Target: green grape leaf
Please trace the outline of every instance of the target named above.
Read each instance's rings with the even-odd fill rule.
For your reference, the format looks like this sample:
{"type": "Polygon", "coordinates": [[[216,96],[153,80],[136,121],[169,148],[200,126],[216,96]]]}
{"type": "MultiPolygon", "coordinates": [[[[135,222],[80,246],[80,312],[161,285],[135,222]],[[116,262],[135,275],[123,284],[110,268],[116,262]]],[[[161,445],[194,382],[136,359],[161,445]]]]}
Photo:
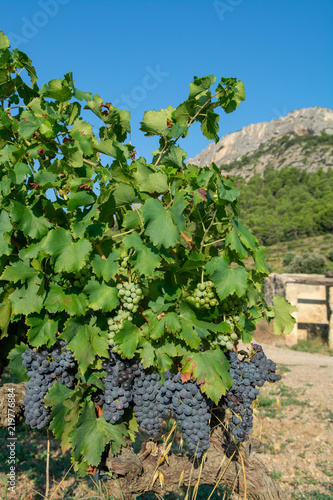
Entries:
{"type": "Polygon", "coordinates": [[[32,314],[26,318],[26,323],[30,328],[27,333],[29,344],[36,347],[43,345],[52,346],[55,342],[58,329],[58,321],[51,319],[47,313],[45,313],[42,315],[32,314]]]}
{"type": "Polygon", "coordinates": [[[179,236],[179,232],[172,219],[170,212],[165,209],[160,201],[150,198],[145,203],[142,208],[143,219],[147,225],[145,233],[156,247],[160,248],[162,245],[167,248],[174,246],[178,240],[179,236]]]}
{"type": "Polygon", "coordinates": [[[88,296],[89,306],[92,309],[96,311],[100,309],[104,312],[110,312],[114,310],[117,306],[119,301],[118,298],[118,288],[110,286],[105,283],[100,283],[94,279],[90,279],[84,289],[85,294],[88,296]]]}
{"type": "Polygon", "coordinates": [[[94,404],[90,401],[84,401],[82,412],[75,427],[70,434],[73,447],[73,456],[76,461],[83,461],[92,466],[98,466],[101,460],[101,457],[106,445],[110,444],[112,454],[119,453],[121,447],[127,445],[125,437],[129,436],[124,424],[111,424],[106,422],[103,416],[97,418],[94,404]]]}
{"type": "Polygon", "coordinates": [[[4,210],[2,210],[0,214],[0,233],[2,236],[2,238],[0,238],[0,256],[3,255],[10,255],[12,251],[12,247],[10,234],[9,234],[12,230],[12,226],[8,213],[4,210]]]}
{"type": "Polygon", "coordinates": [[[179,317],[181,324],[182,329],[179,335],[190,347],[196,349],[201,345],[202,339],[209,335],[209,330],[214,325],[204,321],[198,320],[195,313],[191,308],[185,301],[181,301],[179,305],[180,309],[179,317]]]}
{"type": "Polygon", "coordinates": [[[88,306],[88,301],[86,295],[82,293],[78,294],[75,290],[68,289],[64,289],[60,286],[54,283],[51,283],[44,304],[47,311],[51,313],[55,313],[65,311],[72,316],[80,315],[84,315],[88,306]]]}
{"type": "Polygon", "coordinates": [[[60,440],[62,452],[64,453],[73,446],[70,434],[79,419],[80,409],[84,395],[84,390],[82,386],[79,386],[73,390],[68,388],[64,385],[56,382],[47,392],[44,398],[45,405],[51,407],[50,420],[50,428],[54,433],[56,439],[60,440]]]}
{"type": "Polygon", "coordinates": [[[266,265],[265,260],[265,256],[266,248],[262,246],[261,246],[257,248],[256,247],[254,254],[254,258],[256,266],[256,270],[261,273],[265,274],[268,276],[270,272],[266,265]]]}
{"type": "MultiPolygon", "coordinates": [[[[163,348],[158,348],[160,349],[155,349],[155,354],[158,367],[159,371],[163,373],[171,368],[173,364],[173,361],[167,353],[163,351],[163,348]]],[[[177,355],[177,350],[176,353],[177,355]]]]}
{"type": "Polygon", "coordinates": [[[71,233],[63,228],[59,227],[49,232],[49,233],[45,239],[42,247],[45,252],[51,256],[51,263],[54,264],[54,269],[56,273],[63,271],[64,272],[76,272],[86,265],[89,259],[89,255],[92,249],[92,244],[86,239],[74,242],[72,238],[71,233]]]}
{"type": "Polygon", "coordinates": [[[171,120],[171,116],[174,108],[170,106],[166,109],[162,109],[159,111],[154,110],[152,111],[146,111],[144,114],[143,121],[139,123],[141,124],[140,130],[144,131],[146,136],[152,136],[157,135],[166,136],[168,132],[168,120],[172,121],[171,120]]]}
{"type": "Polygon", "coordinates": [[[112,278],[113,278],[118,271],[119,267],[118,260],[121,254],[117,251],[113,251],[115,252],[110,253],[106,259],[103,259],[100,255],[96,255],[92,261],[92,265],[94,272],[98,278],[103,278],[107,283],[112,278]]]}
{"type": "Polygon", "coordinates": [[[10,281],[14,283],[19,281],[23,284],[27,281],[36,280],[39,275],[38,271],[29,265],[29,262],[23,261],[16,261],[6,267],[0,279],[10,281]]]}
{"type": "Polygon", "coordinates": [[[248,253],[246,249],[243,245],[240,239],[239,235],[235,226],[231,229],[231,230],[227,235],[225,241],[225,247],[229,247],[232,250],[242,259],[247,257],[248,253]]]}
{"type": "Polygon", "coordinates": [[[142,348],[140,352],[141,360],[141,362],[144,368],[148,368],[154,364],[155,356],[155,349],[153,345],[149,342],[145,342],[143,343],[142,344],[142,348]]]}
{"type": "Polygon", "coordinates": [[[183,363],[182,374],[185,374],[184,381],[189,376],[195,379],[201,390],[204,393],[218,405],[220,399],[232,385],[232,380],[229,374],[229,363],[224,354],[219,348],[212,351],[207,351],[195,353],[191,353],[183,357],[183,363]]]}
{"type": "Polygon", "coordinates": [[[34,312],[39,313],[43,306],[43,301],[45,294],[41,285],[33,282],[29,282],[20,288],[18,288],[10,295],[9,299],[12,305],[12,314],[26,315],[26,316],[34,312]]]}
{"type": "Polygon", "coordinates": [[[117,333],[114,338],[115,343],[121,348],[122,352],[127,359],[131,359],[133,357],[138,345],[138,343],[142,335],[142,334],[138,327],[137,327],[129,321],[125,320],[121,329],[117,333]]]}
{"type": "Polygon", "coordinates": [[[95,324],[96,318],[92,317],[89,323],[84,317],[74,317],[67,320],[63,333],[58,337],[66,340],[68,349],[72,351],[74,356],[78,363],[81,374],[84,375],[87,369],[95,360],[97,356],[108,358],[108,347],[107,332],[101,331],[95,324]]]}
{"type": "Polygon", "coordinates": [[[205,270],[209,275],[215,286],[220,299],[222,300],[226,298],[226,297],[235,293],[240,298],[246,292],[248,275],[247,271],[242,267],[230,267],[228,259],[225,257],[213,257],[205,266],[205,270]]]}
{"type": "MultiPolygon", "coordinates": [[[[186,152],[181,148],[178,146],[172,146],[168,151],[168,152],[163,155],[160,163],[167,167],[176,168],[178,171],[178,169],[183,170],[185,166],[184,162],[187,156],[186,152]]],[[[187,126],[186,129],[187,131],[187,126]]]]}
{"type": "Polygon", "coordinates": [[[146,163],[140,158],[136,163],[131,166],[137,166],[136,172],[134,172],[133,176],[137,182],[139,190],[142,192],[155,193],[153,192],[161,193],[165,193],[168,189],[168,180],[167,175],[160,171],[158,172],[146,165],[146,163]]]}
{"type": "Polygon", "coordinates": [[[10,42],[8,38],[4,33],[3,31],[0,31],[0,50],[4,50],[10,47],[10,42]]]}
{"type": "Polygon", "coordinates": [[[149,244],[145,244],[137,232],[133,232],[125,237],[123,241],[126,249],[132,248],[136,250],[135,254],[131,258],[131,263],[136,271],[140,274],[147,276],[153,276],[155,270],[160,264],[160,257],[158,252],[156,248],[149,244]]]}
{"type": "Polygon", "coordinates": [[[67,209],[71,211],[75,211],[76,210],[80,207],[85,207],[89,205],[93,205],[95,201],[96,197],[94,194],[89,193],[86,191],[80,191],[75,193],[71,193],[67,203],[67,209]]]}
{"type": "Polygon", "coordinates": [[[30,347],[26,344],[22,342],[20,344],[15,346],[8,354],[8,359],[10,360],[9,365],[9,370],[12,375],[16,376],[19,382],[24,382],[29,380],[27,373],[27,369],[22,363],[22,354],[30,347]]]}
{"type": "Polygon", "coordinates": [[[200,127],[203,134],[208,140],[209,140],[213,139],[216,144],[219,140],[218,131],[219,133],[219,115],[216,113],[208,109],[204,118],[200,120],[201,122],[201,127],[200,127]]]}
{"type": "Polygon", "coordinates": [[[240,193],[237,189],[233,187],[233,184],[229,181],[223,178],[219,179],[217,184],[218,186],[218,190],[219,198],[226,201],[231,202],[235,201],[238,197],[240,193]]]}
{"type": "Polygon", "coordinates": [[[193,82],[190,83],[190,90],[189,99],[198,98],[203,95],[206,94],[207,90],[216,82],[216,77],[213,75],[209,75],[202,77],[199,78],[195,76],[193,82]]]}
{"type": "MultiPolygon", "coordinates": [[[[57,101],[62,102],[69,101],[73,94],[73,90],[65,74],[65,78],[63,80],[59,79],[54,79],[48,82],[48,84],[43,84],[40,90],[40,96],[57,100],[57,101]]],[[[69,76],[72,74],[68,74],[69,76]]]]}
{"type": "Polygon", "coordinates": [[[181,232],[185,230],[186,224],[186,220],[184,215],[183,212],[187,205],[188,204],[184,197],[184,195],[179,192],[177,192],[174,198],[170,211],[173,220],[177,227],[179,232],[181,232]]]}
{"type": "Polygon", "coordinates": [[[26,111],[21,115],[21,119],[19,123],[19,133],[22,138],[27,140],[32,138],[32,137],[34,133],[39,127],[41,125],[42,121],[31,112],[30,111],[26,111]]]}
{"type": "Polygon", "coordinates": [[[7,336],[8,328],[10,324],[12,309],[11,303],[9,298],[11,291],[12,290],[8,290],[2,295],[1,299],[0,308],[0,329],[1,333],[0,338],[7,336]]]}
{"type": "Polygon", "coordinates": [[[11,200],[12,208],[11,213],[12,221],[16,223],[16,230],[22,230],[25,236],[28,236],[32,238],[40,239],[50,230],[51,224],[39,214],[30,208],[21,204],[21,203],[11,200]]]}
{"type": "Polygon", "coordinates": [[[179,319],[178,315],[174,312],[169,312],[164,316],[164,320],[165,328],[169,331],[173,333],[176,333],[180,331],[182,327],[181,321],[179,319]]]}
{"type": "Polygon", "coordinates": [[[274,319],[273,323],[274,329],[274,334],[283,334],[287,335],[291,333],[297,320],[290,313],[297,311],[297,307],[292,305],[283,297],[279,295],[273,296],[273,303],[274,319]]]}

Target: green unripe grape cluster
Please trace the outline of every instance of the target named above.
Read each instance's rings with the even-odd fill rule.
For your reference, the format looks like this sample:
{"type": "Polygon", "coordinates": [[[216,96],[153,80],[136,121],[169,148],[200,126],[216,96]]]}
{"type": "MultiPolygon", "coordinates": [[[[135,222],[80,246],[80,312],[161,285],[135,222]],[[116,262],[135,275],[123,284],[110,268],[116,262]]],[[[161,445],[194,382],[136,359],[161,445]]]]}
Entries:
{"type": "MultiPolygon", "coordinates": [[[[125,320],[132,321],[133,319],[129,312],[122,309],[120,309],[117,315],[112,318],[108,319],[109,335],[108,333],[109,344],[110,346],[114,346],[115,342],[114,341],[114,337],[117,333],[122,327],[123,323],[125,320]]],[[[115,349],[114,347],[113,350],[115,349]]]]}
{"type": "Polygon", "coordinates": [[[197,285],[191,298],[197,308],[206,308],[208,309],[217,305],[218,305],[218,300],[216,295],[213,289],[213,281],[205,281],[207,282],[202,282],[197,285]]]}
{"type": "Polygon", "coordinates": [[[134,314],[138,309],[138,305],[141,299],[143,294],[142,290],[138,284],[125,282],[126,283],[121,283],[117,284],[118,292],[118,296],[122,304],[123,309],[127,310],[130,314],[134,314]]]}
{"type": "Polygon", "coordinates": [[[91,275],[91,271],[89,267],[85,267],[79,271],[74,275],[74,280],[73,285],[76,286],[85,286],[89,279],[91,275]]]}
{"type": "Polygon", "coordinates": [[[219,346],[223,349],[230,350],[232,350],[234,346],[234,342],[235,342],[240,339],[239,338],[238,334],[235,332],[231,332],[233,333],[223,333],[218,335],[216,339],[213,340],[212,345],[215,347],[219,346]]]}
{"type": "Polygon", "coordinates": [[[225,299],[221,304],[221,308],[224,314],[230,316],[235,316],[240,314],[243,310],[244,306],[246,306],[247,300],[244,296],[239,298],[236,294],[233,295],[225,299]]]}
{"type": "Polygon", "coordinates": [[[123,250],[121,254],[120,268],[120,272],[123,271],[125,272],[127,270],[129,263],[128,265],[129,258],[128,254],[126,250],[123,250]]]}

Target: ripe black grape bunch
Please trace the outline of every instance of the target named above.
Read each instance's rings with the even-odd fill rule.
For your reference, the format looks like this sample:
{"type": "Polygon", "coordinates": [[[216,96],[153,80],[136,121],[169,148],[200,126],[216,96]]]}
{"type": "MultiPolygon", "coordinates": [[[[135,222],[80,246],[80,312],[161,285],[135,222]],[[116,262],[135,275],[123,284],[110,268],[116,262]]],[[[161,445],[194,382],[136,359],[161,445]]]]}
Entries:
{"type": "Polygon", "coordinates": [[[213,289],[213,281],[203,281],[200,283],[198,283],[190,299],[194,303],[197,308],[204,308],[208,309],[218,305],[218,301],[217,296],[213,289]]]}
{"type": "Polygon", "coordinates": [[[65,385],[69,388],[73,387],[75,379],[73,373],[75,365],[72,352],[67,349],[66,341],[60,340],[50,349],[42,348],[39,353],[36,349],[27,349],[22,355],[22,363],[28,370],[27,374],[30,379],[27,383],[27,389],[25,393],[24,403],[25,407],[25,419],[27,424],[34,428],[41,429],[47,426],[49,421],[49,412],[48,408],[44,406],[44,397],[47,391],[57,382],[65,385]]]}

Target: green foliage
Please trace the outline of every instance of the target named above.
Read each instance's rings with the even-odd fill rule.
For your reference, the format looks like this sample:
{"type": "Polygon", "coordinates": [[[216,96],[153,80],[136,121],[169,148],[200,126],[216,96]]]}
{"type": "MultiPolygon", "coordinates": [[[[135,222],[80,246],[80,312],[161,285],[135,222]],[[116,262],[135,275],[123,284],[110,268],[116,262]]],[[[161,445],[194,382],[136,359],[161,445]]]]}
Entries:
{"type": "Polygon", "coordinates": [[[242,222],[255,234],[262,244],[270,245],[283,241],[326,233],[331,233],[333,229],[333,209],[332,202],[333,180],[333,171],[330,167],[325,173],[321,168],[314,172],[307,172],[296,167],[285,166],[280,169],[274,170],[266,167],[263,178],[257,173],[247,182],[243,179],[237,179],[237,186],[241,193],[240,197],[242,222]]]}
{"type": "Polygon", "coordinates": [[[296,256],[296,253],[292,251],[289,251],[284,255],[282,264],[283,266],[287,266],[293,261],[296,256]]]}
{"type": "Polygon", "coordinates": [[[316,274],[325,274],[327,268],[326,263],[324,257],[319,254],[315,253],[304,253],[301,255],[297,255],[291,260],[289,264],[286,268],[286,273],[316,274]]]}
{"type": "Polygon", "coordinates": [[[333,249],[331,249],[328,253],[327,257],[329,261],[333,262],[333,249]]]}
{"type": "Polygon", "coordinates": [[[128,112],[118,109],[98,96],[77,90],[71,73],[38,87],[36,74],[29,58],[19,51],[10,51],[8,39],[0,31],[0,227],[4,236],[0,246],[1,299],[0,318],[1,335],[15,338],[18,344],[9,355],[12,369],[24,381],[25,372],[19,370],[19,359],[25,344],[37,349],[53,345],[57,338],[65,339],[77,365],[75,390],[55,384],[46,396],[45,402],[51,409],[51,427],[64,450],[70,448],[78,471],[84,475],[89,465],[97,465],[106,444],[116,453],[125,445],[126,420],[115,427],[97,415],[91,397],[102,384],[102,361],[107,358],[110,345],[126,359],[135,356],[143,365],[161,373],[168,369],[181,371],[184,378],[191,376],[216,404],[231,384],[225,346],[221,349],[214,340],[218,334],[236,330],[244,342],[250,342],[255,323],[264,317],[277,319],[275,329],[277,333],[289,328],[290,318],[287,305],[267,307],[260,291],[263,278],[268,274],[264,261],[264,250],[256,239],[237,219],[239,211],[238,192],[231,180],[223,178],[215,164],[201,168],[185,164],[186,154],[177,144],[178,139],[187,136],[189,127],[198,121],[205,138],[218,140],[218,107],[229,114],[245,99],[244,84],[234,78],[222,78],[213,92],[216,77],[194,78],[190,85],[189,97],[177,107],[146,112],[140,127],[146,136],[159,136],[159,147],[150,161],[135,157],[134,147],[126,141],[130,129],[128,112]],[[232,313],[225,311],[217,299],[207,308],[198,310],[189,299],[198,285],[209,278],[214,286],[213,296],[223,300],[229,297],[242,297],[242,306],[232,313]],[[101,121],[98,138],[94,135],[92,126],[81,117],[83,109],[92,111],[101,121]],[[117,322],[117,332],[110,341],[109,328],[120,311],[124,311],[126,302],[126,320],[117,322]],[[121,282],[135,287],[135,297],[121,298],[129,289],[117,287],[121,282]],[[245,269],[244,258],[251,258],[253,264],[245,269]],[[219,251],[213,243],[219,240],[219,251]]]}

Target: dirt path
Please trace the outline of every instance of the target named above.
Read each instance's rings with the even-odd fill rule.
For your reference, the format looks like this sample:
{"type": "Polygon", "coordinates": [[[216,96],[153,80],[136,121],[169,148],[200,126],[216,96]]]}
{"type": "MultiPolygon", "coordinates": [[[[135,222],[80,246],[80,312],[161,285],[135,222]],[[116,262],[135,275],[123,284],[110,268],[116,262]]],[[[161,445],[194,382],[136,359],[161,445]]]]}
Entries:
{"type": "Polygon", "coordinates": [[[333,487],[332,483],[333,469],[333,357],[296,351],[262,344],[266,355],[278,364],[282,378],[281,382],[264,386],[259,399],[260,404],[256,410],[253,437],[258,438],[265,444],[266,451],[263,459],[268,469],[276,480],[280,482],[282,489],[290,499],[310,499],[314,498],[324,500],[333,499],[333,487]]]}

